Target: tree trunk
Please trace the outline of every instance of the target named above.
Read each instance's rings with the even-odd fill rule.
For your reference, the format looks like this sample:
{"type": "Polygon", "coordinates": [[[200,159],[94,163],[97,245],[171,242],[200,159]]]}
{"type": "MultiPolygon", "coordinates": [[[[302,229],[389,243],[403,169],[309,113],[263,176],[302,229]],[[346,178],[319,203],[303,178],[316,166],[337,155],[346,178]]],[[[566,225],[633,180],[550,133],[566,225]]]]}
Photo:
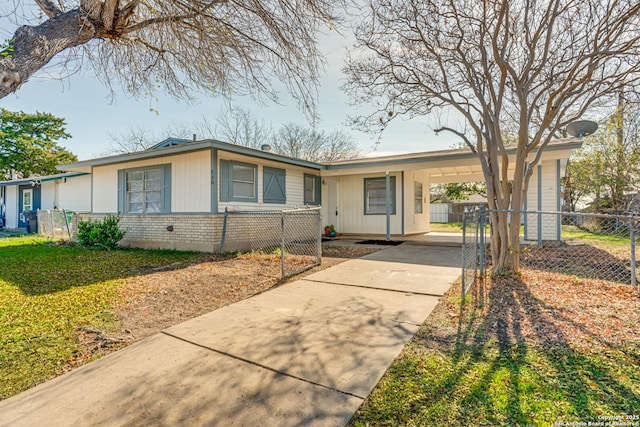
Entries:
{"type": "Polygon", "coordinates": [[[76,9],[52,18],[37,26],[23,26],[18,29],[9,43],[9,47],[4,50],[0,59],[0,99],[16,91],[37,71],[44,67],[55,55],[66,49],[81,45],[96,37],[96,26],[86,18],[76,9]]]}
{"type": "MultiPolygon", "coordinates": [[[[520,267],[520,222],[522,215],[520,211],[522,209],[529,178],[526,172],[526,153],[523,149],[516,152],[516,168],[511,186],[490,179],[493,174],[489,173],[485,178],[487,182],[487,194],[490,209],[499,211],[490,213],[490,222],[492,231],[491,242],[491,249],[493,269],[494,274],[506,271],[518,271],[520,267]]],[[[503,182],[507,176],[503,174],[503,182]]]]}

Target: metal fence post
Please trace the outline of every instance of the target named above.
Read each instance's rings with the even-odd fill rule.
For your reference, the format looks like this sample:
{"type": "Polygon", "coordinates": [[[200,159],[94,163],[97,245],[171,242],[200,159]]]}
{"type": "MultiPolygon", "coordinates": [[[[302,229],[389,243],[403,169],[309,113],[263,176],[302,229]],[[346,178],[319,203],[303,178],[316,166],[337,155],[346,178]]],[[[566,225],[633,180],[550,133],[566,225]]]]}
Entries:
{"type": "Polygon", "coordinates": [[[537,229],[537,242],[538,246],[542,246],[542,212],[540,212],[540,208],[538,208],[538,212],[537,229]]]}
{"type": "Polygon", "coordinates": [[[481,206],[479,215],[480,215],[479,221],[480,223],[480,275],[484,280],[485,268],[485,252],[486,248],[485,239],[485,211],[483,206],[481,206]]]}
{"type": "Polygon", "coordinates": [[[321,265],[322,257],[322,231],[321,214],[320,210],[316,210],[316,216],[315,214],[317,224],[316,245],[317,253],[316,262],[321,265]]]}
{"type": "Polygon", "coordinates": [[[281,279],[285,279],[285,238],[284,233],[285,227],[284,216],[285,214],[283,210],[281,213],[281,279]]]}
{"type": "Polygon", "coordinates": [[[630,223],[630,250],[631,260],[630,264],[631,270],[631,286],[637,286],[636,267],[635,244],[635,225],[632,220],[630,223]]]}
{"type": "Polygon", "coordinates": [[[467,215],[465,211],[463,214],[463,223],[462,227],[463,231],[462,258],[462,278],[461,282],[462,286],[461,293],[463,300],[465,296],[465,286],[466,264],[466,259],[465,255],[466,255],[465,251],[466,247],[466,233],[467,215]]]}
{"type": "Polygon", "coordinates": [[[472,285],[476,283],[477,276],[478,272],[479,254],[479,213],[475,210],[475,222],[474,251],[474,272],[473,276],[472,285]]]}
{"type": "Polygon", "coordinates": [[[68,219],[66,210],[63,209],[62,211],[64,218],[65,222],[65,226],[66,226],[69,239],[70,241],[71,239],[71,231],[68,219]]]}
{"type": "Polygon", "coordinates": [[[220,253],[223,254],[224,252],[226,238],[227,226],[228,211],[228,207],[225,207],[224,217],[223,222],[223,226],[221,240],[220,253]]]}

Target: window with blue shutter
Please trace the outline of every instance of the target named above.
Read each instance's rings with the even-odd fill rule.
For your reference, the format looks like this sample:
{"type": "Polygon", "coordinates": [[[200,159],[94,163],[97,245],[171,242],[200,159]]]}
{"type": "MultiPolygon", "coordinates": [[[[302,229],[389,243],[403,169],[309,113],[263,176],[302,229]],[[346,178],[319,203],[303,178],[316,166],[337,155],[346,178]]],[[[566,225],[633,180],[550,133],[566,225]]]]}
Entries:
{"type": "Polygon", "coordinates": [[[273,203],[286,204],[286,171],[282,169],[263,167],[263,203],[273,203]]]}
{"type": "Polygon", "coordinates": [[[118,171],[118,212],[125,214],[140,214],[169,213],[171,210],[171,164],[166,164],[140,168],[124,169],[118,171]]]}
{"type": "Polygon", "coordinates": [[[258,202],[257,191],[257,165],[227,160],[220,160],[220,202],[236,201],[241,202],[258,202]]]}

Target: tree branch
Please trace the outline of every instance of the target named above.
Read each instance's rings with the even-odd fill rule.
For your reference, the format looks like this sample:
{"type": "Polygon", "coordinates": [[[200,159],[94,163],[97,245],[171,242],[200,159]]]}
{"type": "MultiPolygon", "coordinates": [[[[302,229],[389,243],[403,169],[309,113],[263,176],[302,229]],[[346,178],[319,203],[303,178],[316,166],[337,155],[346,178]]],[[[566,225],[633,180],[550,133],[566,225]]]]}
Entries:
{"type": "Polygon", "coordinates": [[[62,14],[61,9],[57,6],[50,0],[34,0],[38,7],[50,18],[54,18],[62,14]]]}

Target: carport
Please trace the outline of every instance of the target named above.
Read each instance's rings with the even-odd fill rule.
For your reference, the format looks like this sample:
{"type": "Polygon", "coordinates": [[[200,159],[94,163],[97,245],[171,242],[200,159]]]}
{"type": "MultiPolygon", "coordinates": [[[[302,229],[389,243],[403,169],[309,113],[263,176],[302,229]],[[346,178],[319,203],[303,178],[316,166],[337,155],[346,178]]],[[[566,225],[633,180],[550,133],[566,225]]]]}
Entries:
{"type": "MultiPolygon", "coordinates": [[[[324,224],[333,224],[341,234],[366,235],[406,236],[430,232],[428,185],[439,183],[473,182],[484,181],[480,163],[475,155],[465,148],[342,161],[329,163],[321,172],[322,180],[322,215],[324,224]]],[[[572,151],[582,146],[579,139],[555,140],[547,146],[530,181],[524,208],[529,211],[561,211],[561,179],[572,151]]],[[[538,226],[542,227],[544,240],[559,239],[559,225],[548,221],[541,225],[531,220],[526,233],[537,236],[538,226]]],[[[509,173],[513,175],[516,147],[506,150],[509,157],[509,173]]],[[[530,155],[531,160],[538,153],[534,151],[530,155]]]]}

